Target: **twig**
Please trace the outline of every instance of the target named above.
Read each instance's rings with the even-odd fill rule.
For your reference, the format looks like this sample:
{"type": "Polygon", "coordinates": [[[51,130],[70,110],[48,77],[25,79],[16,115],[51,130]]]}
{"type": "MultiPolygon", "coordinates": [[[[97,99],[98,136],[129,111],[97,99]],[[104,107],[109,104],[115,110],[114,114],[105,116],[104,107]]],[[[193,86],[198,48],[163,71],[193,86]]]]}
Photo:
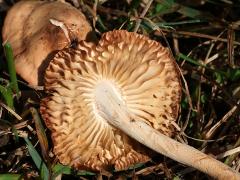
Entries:
{"type": "MultiPolygon", "coordinates": [[[[172,33],[176,35],[190,36],[202,38],[209,39],[217,41],[219,41],[223,42],[228,43],[228,40],[226,39],[213,36],[199,33],[193,32],[179,31],[167,29],[162,29],[163,32],[167,32],[172,33]]],[[[240,42],[236,41],[232,42],[236,45],[240,45],[240,42]]],[[[157,30],[155,33],[155,35],[159,35],[162,36],[157,30]]]]}

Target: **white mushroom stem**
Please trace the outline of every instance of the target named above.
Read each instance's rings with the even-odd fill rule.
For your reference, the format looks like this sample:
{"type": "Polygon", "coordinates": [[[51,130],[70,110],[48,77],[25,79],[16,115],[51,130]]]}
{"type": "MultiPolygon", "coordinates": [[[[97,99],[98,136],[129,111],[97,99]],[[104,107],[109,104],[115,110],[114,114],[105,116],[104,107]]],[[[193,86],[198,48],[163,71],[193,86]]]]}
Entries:
{"type": "Polygon", "coordinates": [[[162,134],[148,125],[144,122],[132,118],[130,113],[127,108],[122,101],[111,87],[106,87],[99,90],[96,94],[96,101],[100,116],[107,120],[110,124],[119,129],[120,129],[131,137],[148,147],[164,155],[181,163],[195,168],[217,179],[224,180],[240,180],[240,174],[235,171],[226,165],[215,159],[185,144],[182,144],[162,134]]]}

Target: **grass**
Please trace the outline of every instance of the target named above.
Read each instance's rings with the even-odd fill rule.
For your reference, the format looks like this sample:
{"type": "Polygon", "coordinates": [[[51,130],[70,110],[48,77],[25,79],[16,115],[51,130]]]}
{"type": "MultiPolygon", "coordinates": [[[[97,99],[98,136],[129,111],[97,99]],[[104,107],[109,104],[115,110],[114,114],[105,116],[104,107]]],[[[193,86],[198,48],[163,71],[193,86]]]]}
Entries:
{"type": "MultiPolygon", "coordinates": [[[[240,44],[239,21],[240,15],[237,10],[240,6],[239,2],[232,1],[204,0],[204,4],[199,4],[200,1],[184,1],[164,0],[144,1],[136,0],[116,1],[112,0],[102,1],[93,1],[82,0],[80,4],[83,10],[96,25],[95,29],[99,37],[104,32],[119,28],[137,32],[145,35],[170,47],[182,74],[183,95],[181,105],[181,112],[177,121],[180,131],[176,133],[176,138],[206,153],[217,156],[219,160],[240,171],[240,157],[238,148],[240,144],[240,115],[239,111],[240,85],[240,44]]],[[[50,135],[38,113],[40,98],[44,96],[43,92],[32,89],[25,85],[15,72],[11,47],[8,43],[3,45],[0,50],[0,172],[0,180],[32,178],[51,179],[57,178],[68,179],[99,179],[103,178],[144,179],[204,179],[209,178],[200,172],[195,171],[160,155],[156,156],[148,163],[136,165],[128,170],[119,172],[113,171],[99,173],[87,171],[76,171],[66,166],[59,164],[52,153],[52,147],[50,135]]],[[[8,8],[13,5],[3,1],[0,5],[5,8],[0,9],[0,16],[4,17],[8,8]]],[[[0,25],[2,29],[3,22],[1,17],[0,25]]]]}

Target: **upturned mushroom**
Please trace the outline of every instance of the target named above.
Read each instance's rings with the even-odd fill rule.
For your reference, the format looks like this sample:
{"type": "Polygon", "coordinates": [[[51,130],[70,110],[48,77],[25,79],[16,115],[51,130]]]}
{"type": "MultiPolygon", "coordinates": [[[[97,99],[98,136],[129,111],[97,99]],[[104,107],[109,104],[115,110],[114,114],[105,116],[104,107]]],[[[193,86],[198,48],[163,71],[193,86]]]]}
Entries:
{"type": "MultiPolygon", "coordinates": [[[[159,43],[139,34],[116,30],[104,34],[97,44],[80,40],[75,47],[67,47],[59,51],[54,55],[45,71],[45,79],[44,84],[47,95],[41,102],[41,114],[47,126],[51,131],[55,154],[61,163],[80,169],[85,168],[95,170],[107,169],[112,166],[119,170],[128,168],[132,164],[149,160],[150,155],[142,144],[153,150],[184,164],[191,166],[213,177],[220,179],[240,179],[239,173],[211,157],[185,144],[180,143],[170,138],[175,130],[173,123],[177,119],[179,108],[179,103],[181,96],[181,85],[178,71],[168,49],[164,47],[159,43]]],[[[8,33],[15,32],[9,23],[5,23],[5,41],[8,33]]],[[[37,16],[35,22],[41,22],[40,18],[48,18],[48,16],[37,16]]],[[[32,50],[32,54],[40,52],[32,50]]],[[[69,34],[68,28],[64,34],[69,34]]],[[[19,73],[25,72],[17,69],[19,73]]],[[[33,82],[25,78],[31,84],[33,82]]],[[[32,24],[33,28],[38,25],[32,24]]],[[[22,74],[23,79],[26,76],[22,74]]]]}
{"type": "Polygon", "coordinates": [[[76,48],[68,48],[63,50],[56,54],[46,70],[45,77],[45,89],[49,96],[42,100],[41,109],[41,113],[48,127],[52,132],[52,137],[54,144],[54,151],[56,155],[63,164],[67,164],[77,168],[88,168],[96,170],[105,169],[112,165],[117,169],[124,169],[137,162],[142,162],[147,160],[146,154],[136,147],[134,139],[152,149],[180,162],[196,168],[214,177],[221,179],[234,178],[239,180],[239,175],[227,166],[191,147],[180,143],[168,137],[174,130],[172,123],[177,118],[181,93],[181,86],[175,62],[171,58],[169,51],[157,42],[135,33],[131,33],[124,31],[113,31],[104,34],[97,45],[92,43],[80,42],[76,48]]]}
{"type": "Polygon", "coordinates": [[[174,61],[169,57],[169,51],[158,43],[140,35],[123,31],[113,31],[103,35],[97,46],[92,43],[81,42],[76,48],[68,48],[57,53],[46,70],[45,77],[45,89],[50,95],[42,100],[41,109],[41,113],[48,127],[52,132],[52,138],[54,142],[54,152],[63,164],[69,164],[74,167],[78,168],[82,166],[93,169],[98,170],[114,165],[116,169],[125,169],[131,165],[148,160],[146,153],[141,153],[141,149],[138,148],[135,141],[127,136],[123,131],[113,127],[109,124],[108,119],[114,120],[115,118],[110,118],[108,112],[113,113],[114,107],[108,101],[112,99],[117,105],[117,109],[121,108],[131,114],[131,121],[140,121],[158,130],[164,134],[170,136],[174,130],[173,125],[170,123],[175,120],[178,114],[180,95],[181,97],[181,89],[180,82],[174,61]],[[109,110],[105,111],[105,105],[109,106],[109,110]]]}

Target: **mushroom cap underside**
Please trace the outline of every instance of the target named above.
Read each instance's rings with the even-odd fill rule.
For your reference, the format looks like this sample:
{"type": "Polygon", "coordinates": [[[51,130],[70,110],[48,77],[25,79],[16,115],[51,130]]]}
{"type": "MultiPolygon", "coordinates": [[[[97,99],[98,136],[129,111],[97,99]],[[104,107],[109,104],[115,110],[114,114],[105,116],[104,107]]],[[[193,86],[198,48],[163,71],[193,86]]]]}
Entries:
{"type": "Polygon", "coordinates": [[[72,41],[76,41],[85,40],[92,30],[84,15],[77,9],[67,3],[39,1],[22,1],[17,3],[9,10],[4,22],[3,31],[2,30],[3,41],[10,43],[13,49],[16,70],[19,75],[31,85],[42,85],[43,77],[44,72],[49,62],[56,50],[59,50],[69,46],[72,41]]]}
{"type": "Polygon", "coordinates": [[[101,114],[97,99],[101,97],[101,93],[108,91],[114,92],[118,100],[126,107],[133,118],[144,122],[166,135],[171,136],[175,129],[172,123],[177,119],[179,108],[179,103],[181,96],[181,87],[179,75],[174,61],[171,57],[169,50],[159,43],[141,35],[120,30],[105,33],[97,45],[81,41],[76,48],[67,48],[57,53],[46,70],[45,79],[45,88],[48,94],[46,98],[41,101],[41,114],[52,134],[52,138],[54,145],[54,153],[62,163],[79,169],[84,167],[95,170],[105,169],[112,166],[119,170],[128,168],[131,165],[149,160],[148,154],[140,144],[126,135],[121,131],[109,125],[101,114]]]}

